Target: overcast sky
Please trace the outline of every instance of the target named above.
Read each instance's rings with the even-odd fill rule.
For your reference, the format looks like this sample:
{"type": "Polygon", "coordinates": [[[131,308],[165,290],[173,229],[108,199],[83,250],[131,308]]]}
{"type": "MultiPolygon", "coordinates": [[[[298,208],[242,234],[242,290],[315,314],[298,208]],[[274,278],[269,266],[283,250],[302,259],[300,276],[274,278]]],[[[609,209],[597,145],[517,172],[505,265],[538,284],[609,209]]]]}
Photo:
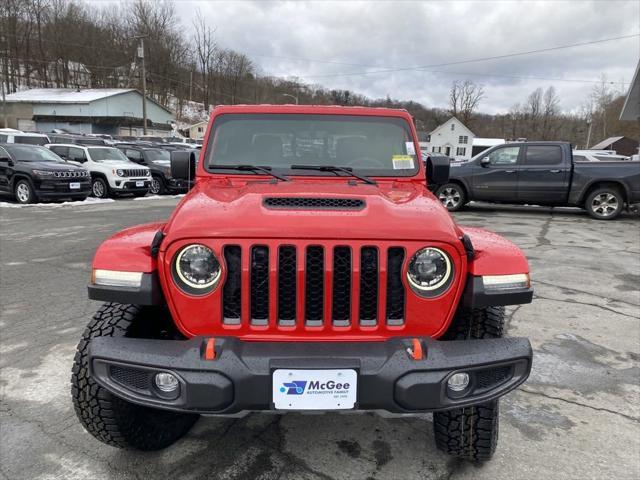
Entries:
{"type": "MultiPolygon", "coordinates": [[[[184,27],[190,26],[198,7],[216,32],[219,44],[247,54],[265,75],[296,76],[307,82],[321,84],[329,88],[349,89],[375,98],[389,96],[399,99],[417,101],[431,107],[446,107],[448,90],[453,80],[470,79],[483,85],[486,95],[479,109],[489,113],[505,111],[516,102],[522,102],[534,88],[554,85],[559,93],[563,110],[577,109],[589,94],[595,81],[604,73],[610,81],[630,83],[640,56],[640,36],[631,38],[515,57],[426,69],[362,74],[366,72],[432,65],[580,43],[640,33],[640,1],[559,1],[531,2],[509,1],[430,2],[412,1],[292,1],[284,2],[258,0],[254,1],[179,1],[176,6],[184,27]],[[514,77],[540,77],[535,79],[514,77]]],[[[618,84],[611,86],[626,92],[627,85],[618,84]]]]}

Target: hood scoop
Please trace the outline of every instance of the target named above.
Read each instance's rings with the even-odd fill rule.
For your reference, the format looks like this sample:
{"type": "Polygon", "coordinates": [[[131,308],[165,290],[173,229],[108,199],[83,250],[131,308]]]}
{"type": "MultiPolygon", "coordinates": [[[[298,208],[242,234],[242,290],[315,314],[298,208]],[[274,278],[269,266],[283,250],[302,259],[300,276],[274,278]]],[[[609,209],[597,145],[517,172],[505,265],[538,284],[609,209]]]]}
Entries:
{"type": "Polygon", "coordinates": [[[290,210],[362,210],[365,206],[365,201],[361,199],[351,198],[308,197],[266,197],[263,202],[264,207],[269,209],[290,210]]]}

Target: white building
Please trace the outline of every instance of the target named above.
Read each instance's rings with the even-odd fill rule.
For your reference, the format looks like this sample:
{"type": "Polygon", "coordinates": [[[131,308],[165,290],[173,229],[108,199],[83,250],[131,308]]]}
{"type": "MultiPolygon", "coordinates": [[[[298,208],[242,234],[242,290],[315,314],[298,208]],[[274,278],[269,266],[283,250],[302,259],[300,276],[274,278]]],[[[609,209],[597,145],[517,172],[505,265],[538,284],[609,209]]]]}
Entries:
{"type": "Polygon", "coordinates": [[[439,153],[458,160],[469,160],[472,156],[472,147],[475,134],[460,121],[456,118],[452,117],[434,130],[427,136],[427,152],[432,153],[439,153]]]}
{"type": "Polygon", "coordinates": [[[197,140],[202,140],[205,134],[208,122],[209,121],[203,121],[192,125],[188,128],[189,134],[189,138],[197,140]]]}
{"type": "Polygon", "coordinates": [[[468,160],[484,150],[491,147],[505,143],[505,139],[493,138],[482,138],[478,137],[457,118],[453,117],[446,122],[439,126],[428,135],[427,134],[426,143],[421,142],[421,148],[427,152],[432,153],[439,153],[458,160],[468,160]]]}

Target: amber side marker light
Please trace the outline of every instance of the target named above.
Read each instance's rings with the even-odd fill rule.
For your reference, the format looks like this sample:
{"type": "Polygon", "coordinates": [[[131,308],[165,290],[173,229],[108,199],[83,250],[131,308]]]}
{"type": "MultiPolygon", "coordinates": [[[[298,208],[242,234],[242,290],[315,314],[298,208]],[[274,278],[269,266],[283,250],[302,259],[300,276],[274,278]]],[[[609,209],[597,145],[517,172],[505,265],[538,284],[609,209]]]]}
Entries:
{"type": "Polygon", "coordinates": [[[531,285],[530,277],[529,274],[513,274],[509,275],[504,275],[482,276],[485,291],[489,293],[494,292],[502,292],[512,290],[528,289],[531,285]]]}
{"type": "Polygon", "coordinates": [[[96,285],[121,287],[140,288],[142,280],[143,272],[135,272],[117,271],[98,269],[94,269],[92,272],[91,282],[96,285]]]}

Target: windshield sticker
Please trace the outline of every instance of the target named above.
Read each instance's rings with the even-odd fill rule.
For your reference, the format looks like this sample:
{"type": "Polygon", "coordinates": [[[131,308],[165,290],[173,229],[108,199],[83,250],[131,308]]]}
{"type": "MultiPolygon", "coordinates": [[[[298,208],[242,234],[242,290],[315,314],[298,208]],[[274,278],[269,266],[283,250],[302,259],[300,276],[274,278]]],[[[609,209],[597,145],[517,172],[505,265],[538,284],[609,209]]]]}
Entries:
{"type": "Polygon", "coordinates": [[[413,142],[405,142],[406,147],[406,151],[408,155],[415,155],[415,147],[413,142]]]}
{"type": "Polygon", "coordinates": [[[414,169],[414,160],[412,156],[408,155],[393,155],[392,157],[393,169],[396,170],[410,169],[414,169]]]}

